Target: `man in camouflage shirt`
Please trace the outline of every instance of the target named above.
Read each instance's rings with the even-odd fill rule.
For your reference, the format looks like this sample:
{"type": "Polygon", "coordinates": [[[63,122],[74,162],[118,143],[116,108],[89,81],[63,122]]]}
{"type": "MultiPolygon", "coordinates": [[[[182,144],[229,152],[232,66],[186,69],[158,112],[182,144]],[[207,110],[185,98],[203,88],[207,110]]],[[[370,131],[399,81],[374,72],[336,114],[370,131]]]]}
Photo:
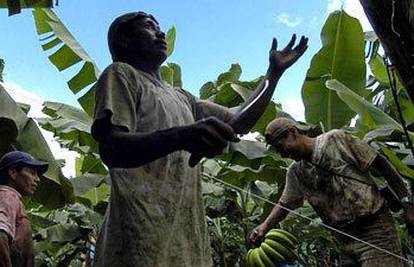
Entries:
{"type": "MultiPolygon", "coordinates": [[[[410,223],[414,222],[414,207],[409,193],[401,177],[392,165],[366,143],[342,130],[333,130],[313,138],[308,137],[303,134],[303,127],[292,120],[285,118],[278,118],[271,122],[266,129],[266,141],[271,145],[284,157],[288,157],[295,160],[288,169],[285,188],[279,200],[279,204],[290,209],[295,209],[303,205],[306,199],[324,222],[349,234],[398,255],[402,255],[401,247],[394,222],[390,212],[369,171],[374,169],[383,175],[392,189],[402,201],[406,220],[410,223]]],[[[396,257],[344,236],[337,234],[337,238],[342,247],[341,266],[379,266],[390,267],[405,266],[406,262],[396,257]]],[[[260,241],[267,232],[287,216],[288,212],[276,204],[270,215],[251,233],[250,240],[254,243],[260,241]]]]}

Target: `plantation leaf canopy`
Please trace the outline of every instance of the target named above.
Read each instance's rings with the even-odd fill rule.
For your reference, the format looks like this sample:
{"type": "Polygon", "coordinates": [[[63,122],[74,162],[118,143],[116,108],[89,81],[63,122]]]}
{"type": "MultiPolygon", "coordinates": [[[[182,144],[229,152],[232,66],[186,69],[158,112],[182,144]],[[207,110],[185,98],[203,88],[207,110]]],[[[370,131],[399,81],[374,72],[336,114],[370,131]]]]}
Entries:
{"type": "Polygon", "coordinates": [[[338,96],[335,92],[330,90],[325,86],[325,82],[330,79],[335,79],[341,82],[350,88],[359,95],[363,95],[365,86],[365,73],[366,71],[364,53],[364,35],[360,24],[357,19],[351,17],[343,11],[338,11],[331,14],[328,18],[322,30],[321,37],[323,46],[320,50],[313,58],[304,83],[302,89],[302,95],[305,106],[305,113],[306,121],[310,123],[317,124],[322,123],[327,131],[328,130],[341,127],[348,124],[351,118],[355,116],[355,112],[348,107],[338,96]]]}
{"type": "MultiPolygon", "coordinates": [[[[56,68],[60,71],[65,70],[80,63],[82,66],[78,72],[67,82],[69,87],[75,95],[95,82],[100,73],[95,63],[53,11],[49,9],[36,9],[33,13],[37,31],[43,43],[42,48],[45,51],[58,47],[58,48],[54,53],[49,56],[49,59],[56,68]]],[[[83,109],[91,116],[93,115],[93,103],[94,95],[92,86],[80,99],[78,99],[83,109]]]]}
{"type": "Polygon", "coordinates": [[[53,6],[53,0],[0,0],[0,8],[8,8],[9,12],[9,16],[20,13],[22,8],[52,8],[53,6]]]}
{"type": "Polygon", "coordinates": [[[3,142],[0,142],[0,156],[9,151],[16,149],[30,153],[38,160],[49,162],[49,168],[41,182],[39,187],[34,196],[35,200],[43,204],[48,207],[58,207],[74,201],[73,190],[72,185],[68,179],[64,177],[58,163],[54,158],[44,138],[35,122],[30,118],[28,118],[24,112],[14,101],[2,86],[0,86],[0,138],[3,142]]]}

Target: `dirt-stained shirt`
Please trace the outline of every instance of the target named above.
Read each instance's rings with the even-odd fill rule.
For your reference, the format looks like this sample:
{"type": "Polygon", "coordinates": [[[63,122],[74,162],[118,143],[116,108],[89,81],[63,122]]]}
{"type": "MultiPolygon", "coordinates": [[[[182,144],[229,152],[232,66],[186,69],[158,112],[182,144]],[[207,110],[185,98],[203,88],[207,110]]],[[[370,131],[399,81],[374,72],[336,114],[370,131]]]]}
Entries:
{"type": "Polygon", "coordinates": [[[20,193],[13,188],[8,186],[2,185],[0,188],[0,230],[5,232],[9,238],[10,242],[10,254],[13,267],[34,267],[34,259],[32,235],[30,220],[26,214],[23,204],[20,199],[21,197],[20,193]]]}
{"type": "Polygon", "coordinates": [[[372,214],[379,210],[385,202],[374,183],[373,179],[368,170],[373,161],[377,157],[378,153],[366,143],[350,134],[342,130],[332,130],[317,137],[311,161],[301,161],[292,163],[288,170],[285,187],[279,202],[293,209],[302,205],[306,199],[325,223],[334,224],[342,221],[351,220],[362,215],[372,214]]]}
{"type": "MultiPolygon", "coordinates": [[[[96,267],[107,266],[178,267],[194,266],[205,267],[212,265],[209,239],[206,224],[201,191],[200,170],[198,166],[191,168],[188,164],[190,154],[185,151],[178,151],[136,168],[109,168],[112,186],[109,204],[97,243],[96,267]]],[[[131,133],[146,133],[191,124],[196,120],[203,117],[206,112],[216,116],[227,116],[226,109],[221,109],[215,106],[205,105],[190,94],[180,89],[175,89],[146,73],[136,69],[125,63],[113,63],[103,73],[97,82],[95,115],[92,133],[96,135],[101,129],[101,121],[109,119],[111,124],[122,127],[131,133]]],[[[135,153],[145,153],[145,151],[138,151],[135,153]]]]}

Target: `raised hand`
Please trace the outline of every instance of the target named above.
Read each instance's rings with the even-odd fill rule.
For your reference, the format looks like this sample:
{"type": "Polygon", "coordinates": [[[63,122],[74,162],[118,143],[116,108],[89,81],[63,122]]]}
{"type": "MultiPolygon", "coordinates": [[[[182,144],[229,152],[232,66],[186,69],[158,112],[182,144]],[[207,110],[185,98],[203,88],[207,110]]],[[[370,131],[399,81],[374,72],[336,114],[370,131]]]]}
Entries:
{"type": "Polygon", "coordinates": [[[307,42],[308,44],[308,38],[302,36],[298,44],[293,48],[295,44],[296,40],[296,35],[294,34],[289,42],[285,48],[279,51],[277,49],[277,39],[273,38],[271,49],[269,53],[270,68],[275,71],[282,71],[282,72],[288,68],[302,56],[308,47],[307,42]]]}

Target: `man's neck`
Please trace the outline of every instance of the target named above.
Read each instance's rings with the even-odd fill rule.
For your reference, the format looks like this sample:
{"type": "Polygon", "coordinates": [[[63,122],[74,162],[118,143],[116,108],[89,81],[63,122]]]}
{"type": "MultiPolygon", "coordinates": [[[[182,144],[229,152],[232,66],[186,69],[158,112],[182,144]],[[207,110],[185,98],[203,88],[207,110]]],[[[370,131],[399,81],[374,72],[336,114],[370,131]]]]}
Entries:
{"type": "Polygon", "coordinates": [[[127,63],[129,64],[135,68],[144,72],[156,79],[161,80],[160,69],[161,63],[155,62],[153,59],[152,61],[141,57],[133,56],[134,57],[129,57],[129,59],[127,63]]]}
{"type": "Polygon", "coordinates": [[[310,161],[312,160],[312,156],[315,148],[316,139],[311,137],[303,136],[304,139],[303,140],[304,158],[305,160],[310,161]]]}

